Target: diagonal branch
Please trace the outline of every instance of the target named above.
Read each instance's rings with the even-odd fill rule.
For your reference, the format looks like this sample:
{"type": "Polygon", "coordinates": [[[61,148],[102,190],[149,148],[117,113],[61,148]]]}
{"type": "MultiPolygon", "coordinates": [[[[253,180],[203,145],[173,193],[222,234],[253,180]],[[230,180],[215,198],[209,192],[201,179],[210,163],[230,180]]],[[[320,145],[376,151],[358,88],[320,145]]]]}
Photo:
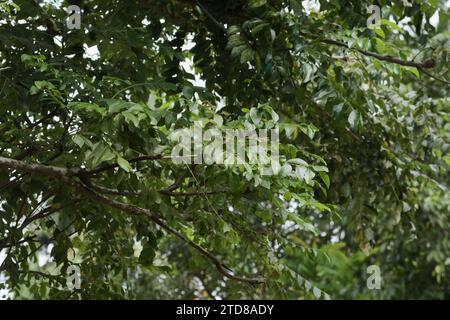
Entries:
{"type": "Polygon", "coordinates": [[[81,172],[81,169],[70,169],[44,165],[33,163],[33,164],[0,156],[0,168],[12,169],[19,171],[42,175],[50,178],[54,178],[70,186],[76,191],[109,207],[114,208],[127,213],[131,215],[142,216],[153,222],[169,233],[175,236],[189,245],[211,261],[219,272],[227,278],[255,285],[265,283],[264,279],[260,277],[255,277],[251,278],[238,276],[225,265],[215,256],[194,242],[190,240],[177,230],[168,225],[161,216],[147,209],[134,205],[121,202],[105,197],[81,182],[79,182],[74,179],[81,172]]]}
{"type": "Polygon", "coordinates": [[[432,78],[445,84],[450,85],[450,81],[444,80],[446,79],[439,78],[435,76],[427,71],[423,69],[420,69],[421,73],[422,71],[423,73],[431,78],[432,78]]]}
{"type": "Polygon", "coordinates": [[[187,238],[177,230],[168,225],[162,218],[160,215],[151,212],[150,210],[133,205],[120,202],[106,197],[97,193],[93,190],[84,185],[78,184],[75,181],[75,185],[71,184],[79,190],[83,188],[83,192],[89,195],[89,196],[110,207],[115,208],[133,215],[144,216],[156,224],[169,233],[175,236],[195,249],[212,262],[220,273],[226,277],[235,280],[252,284],[261,284],[265,282],[262,278],[258,277],[254,278],[241,277],[236,275],[215,256],[196,243],[187,238]]]}

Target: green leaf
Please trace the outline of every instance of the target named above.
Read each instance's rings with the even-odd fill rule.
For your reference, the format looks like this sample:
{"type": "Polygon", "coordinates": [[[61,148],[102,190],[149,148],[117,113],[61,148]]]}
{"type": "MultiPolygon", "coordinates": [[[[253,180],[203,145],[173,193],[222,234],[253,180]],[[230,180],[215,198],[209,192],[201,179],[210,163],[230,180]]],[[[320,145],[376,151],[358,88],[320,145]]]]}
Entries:
{"type": "Polygon", "coordinates": [[[301,124],[300,126],[300,130],[310,138],[311,140],[314,139],[315,134],[318,130],[319,129],[310,124],[310,125],[305,124],[301,124]]]}
{"type": "Polygon", "coordinates": [[[420,78],[420,74],[418,69],[414,67],[402,66],[402,70],[403,69],[410,72],[415,75],[418,79],[420,78]]]}
{"type": "Polygon", "coordinates": [[[252,8],[257,8],[262,6],[266,4],[267,2],[267,0],[250,0],[249,2],[249,6],[252,8]]]}
{"type": "Polygon", "coordinates": [[[188,99],[192,99],[194,95],[194,92],[192,86],[184,86],[183,91],[183,95],[188,99]]]}
{"type": "Polygon", "coordinates": [[[93,103],[79,102],[70,102],[67,107],[72,110],[76,112],[83,113],[89,113],[94,115],[96,114],[102,116],[106,115],[106,110],[103,108],[99,107],[99,105],[93,103]]]}
{"type": "Polygon", "coordinates": [[[305,230],[310,232],[316,235],[319,233],[316,227],[315,227],[310,223],[301,218],[295,214],[289,214],[289,219],[293,220],[302,230],[305,230]]]}
{"type": "Polygon", "coordinates": [[[130,112],[125,111],[125,112],[122,113],[126,120],[133,123],[133,125],[137,128],[139,128],[139,120],[135,115],[130,112]]]}
{"type": "Polygon", "coordinates": [[[81,148],[83,147],[84,143],[84,139],[78,135],[76,135],[72,137],[73,142],[79,146],[81,148]]]}
{"type": "Polygon", "coordinates": [[[348,118],[348,122],[350,125],[352,129],[356,129],[359,125],[360,119],[360,115],[358,111],[354,110],[350,113],[350,114],[348,118]]]}
{"type": "Polygon", "coordinates": [[[375,33],[381,37],[381,38],[385,39],[386,37],[385,33],[384,32],[381,28],[377,28],[373,29],[375,33]]]}
{"type": "Polygon", "coordinates": [[[240,62],[243,63],[244,63],[248,62],[253,61],[254,57],[254,52],[251,48],[247,47],[242,51],[241,56],[240,62]]]}
{"type": "Polygon", "coordinates": [[[319,172],[319,174],[321,178],[325,184],[328,189],[330,186],[330,180],[328,175],[324,172],[319,172]]]}
{"type": "Polygon", "coordinates": [[[132,168],[129,162],[125,159],[119,155],[116,155],[116,159],[117,163],[123,170],[127,172],[131,172],[132,170],[132,168]]]}
{"type": "Polygon", "coordinates": [[[149,266],[153,264],[153,261],[155,257],[155,249],[153,245],[153,244],[146,242],[143,246],[143,248],[140,254],[139,258],[139,262],[144,265],[147,266],[149,266]]]}
{"type": "Polygon", "coordinates": [[[398,31],[402,33],[403,31],[404,30],[395,23],[389,20],[385,19],[380,19],[379,23],[381,24],[379,25],[385,25],[391,27],[393,29],[398,31]]]}
{"type": "Polygon", "coordinates": [[[140,105],[135,103],[121,100],[117,99],[106,99],[104,100],[109,107],[108,112],[109,114],[113,114],[121,112],[125,110],[129,110],[134,108],[136,109],[140,109],[140,105]]]}

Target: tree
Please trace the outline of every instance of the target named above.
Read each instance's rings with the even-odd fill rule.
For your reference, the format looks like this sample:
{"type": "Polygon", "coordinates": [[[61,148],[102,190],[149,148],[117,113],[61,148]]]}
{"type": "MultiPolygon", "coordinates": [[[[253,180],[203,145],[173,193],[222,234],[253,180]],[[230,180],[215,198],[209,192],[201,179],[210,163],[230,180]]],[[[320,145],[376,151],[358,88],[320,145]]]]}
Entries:
{"type": "Polygon", "coordinates": [[[448,189],[450,160],[449,87],[449,11],[447,1],[375,1],[383,13],[373,26],[368,24],[370,1],[316,1],[316,7],[294,0],[212,1],[208,0],[68,1],[58,4],[25,0],[1,2],[0,37],[0,273],[4,280],[0,285],[14,298],[291,298],[448,298],[450,281],[450,194],[448,189]],[[231,164],[175,163],[173,133],[187,134],[194,125],[224,133],[228,130],[279,129],[279,163],[272,165],[272,174],[264,174],[256,163],[231,164]],[[367,267],[376,264],[381,270],[382,290],[366,288],[367,267]],[[80,29],[69,29],[66,23],[68,5],[78,5],[82,12],[80,29]],[[74,266],[80,269],[81,287],[67,286],[68,270],[74,266]]]}

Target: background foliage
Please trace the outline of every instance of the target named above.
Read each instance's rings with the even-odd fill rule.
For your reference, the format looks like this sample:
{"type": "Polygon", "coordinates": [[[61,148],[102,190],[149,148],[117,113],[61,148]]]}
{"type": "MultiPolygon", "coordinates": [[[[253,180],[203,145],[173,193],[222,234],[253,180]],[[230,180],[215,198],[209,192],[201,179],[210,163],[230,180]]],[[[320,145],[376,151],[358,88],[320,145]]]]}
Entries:
{"type": "Polygon", "coordinates": [[[317,1],[313,7],[298,0],[199,1],[189,0],[122,0],[43,2],[17,0],[0,2],[0,286],[13,298],[190,298],[274,298],[305,299],[404,298],[450,298],[450,195],[448,186],[450,161],[449,84],[449,11],[447,0],[386,1],[317,1]],[[174,165],[168,158],[174,143],[168,137],[175,129],[190,127],[197,120],[206,128],[281,128],[280,152],[283,165],[300,166],[296,175],[288,175],[282,170],[275,176],[261,176],[256,166],[174,165]],[[83,10],[81,30],[69,30],[66,26],[66,6],[77,3],[83,10]],[[382,270],[382,290],[368,291],[366,268],[374,263],[382,270]],[[82,288],[74,291],[67,289],[67,268],[73,264],[81,268],[82,288]],[[381,6],[384,18],[374,28],[367,28],[367,6],[374,4],[381,6]]]}

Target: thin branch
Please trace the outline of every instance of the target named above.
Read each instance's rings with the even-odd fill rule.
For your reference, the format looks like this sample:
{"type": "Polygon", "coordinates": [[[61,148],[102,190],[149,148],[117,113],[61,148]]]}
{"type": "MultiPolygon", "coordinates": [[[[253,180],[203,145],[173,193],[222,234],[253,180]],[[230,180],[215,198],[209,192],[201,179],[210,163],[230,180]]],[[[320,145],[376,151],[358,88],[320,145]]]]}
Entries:
{"type": "Polygon", "coordinates": [[[450,82],[444,79],[440,78],[437,77],[433,75],[427,71],[423,69],[418,69],[426,75],[432,78],[445,84],[450,85],[450,82]]]}
{"type": "Polygon", "coordinates": [[[202,3],[198,0],[196,0],[196,3],[201,10],[210,21],[219,29],[223,32],[225,33],[227,31],[226,27],[215,18],[202,3]]]}
{"type": "Polygon", "coordinates": [[[187,172],[185,172],[178,176],[178,177],[174,183],[166,189],[166,190],[170,192],[175,190],[180,187],[183,181],[186,177],[187,176],[187,172]]]}
{"type": "Polygon", "coordinates": [[[24,270],[19,270],[18,273],[23,274],[31,274],[40,276],[46,278],[53,279],[57,279],[61,277],[61,275],[56,275],[48,274],[38,271],[32,270],[22,271],[24,270]]]}
{"type": "MultiPolygon", "coordinates": [[[[435,65],[435,60],[427,60],[421,63],[413,61],[408,61],[402,60],[396,57],[388,55],[381,55],[373,52],[367,51],[360,49],[353,49],[355,50],[364,55],[372,57],[382,61],[386,61],[392,63],[404,66],[415,67],[419,69],[433,68],[435,65]]],[[[348,49],[352,49],[348,44],[336,40],[326,39],[321,39],[320,37],[310,34],[304,32],[300,32],[300,36],[301,35],[310,39],[318,41],[322,43],[333,45],[341,47],[348,49]]]]}
{"type": "Polygon", "coordinates": [[[51,118],[59,112],[57,111],[60,111],[58,106],[56,106],[53,111],[52,111],[48,114],[44,116],[39,120],[29,125],[28,129],[32,129],[38,126],[43,123],[47,120],[51,118]]]}
{"type": "Polygon", "coordinates": [[[51,206],[44,209],[36,214],[32,216],[27,218],[23,223],[21,227],[20,228],[22,229],[33,222],[33,221],[41,219],[48,217],[53,214],[71,206],[82,201],[81,199],[79,199],[71,201],[64,205],[56,208],[57,207],[51,207],[51,206]]]}
{"type": "MultiPolygon", "coordinates": [[[[94,184],[94,183],[83,180],[83,182],[91,188],[100,193],[105,194],[120,196],[126,196],[139,197],[145,195],[145,191],[118,191],[120,190],[105,187],[94,184]]],[[[203,192],[199,191],[189,192],[174,192],[167,189],[157,191],[164,195],[176,197],[191,196],[201,196],[205,194],[210,195],[215,195],[220,194],[226,191],[215,191],[203,192]]]]}
{"type": "MultiPolygon", "coordinates": [[[[119,167],[119,165],[117,164],[110,164],[108,165],[104,165],[92,170],[84,171],[83,174],[88,175],[93,175],[109,170],[119,167]]],[[[128,160],[129,163],[133,163],[145,161],[156,160],[160,160],[164,158],[162,155],[147,155],[145,156],[141,156],[134,158],[128,160]]]]}
{"type": "Polygon", "coordinates": [[[10,248],[15,247],[18,245],[29,242],[34,241],[34,240],[36,236],[34,235],[29,237],[28,237],[24,239],[13,243],[9,243],[1,241],[0,242],[0,249],[10,248]]]}

